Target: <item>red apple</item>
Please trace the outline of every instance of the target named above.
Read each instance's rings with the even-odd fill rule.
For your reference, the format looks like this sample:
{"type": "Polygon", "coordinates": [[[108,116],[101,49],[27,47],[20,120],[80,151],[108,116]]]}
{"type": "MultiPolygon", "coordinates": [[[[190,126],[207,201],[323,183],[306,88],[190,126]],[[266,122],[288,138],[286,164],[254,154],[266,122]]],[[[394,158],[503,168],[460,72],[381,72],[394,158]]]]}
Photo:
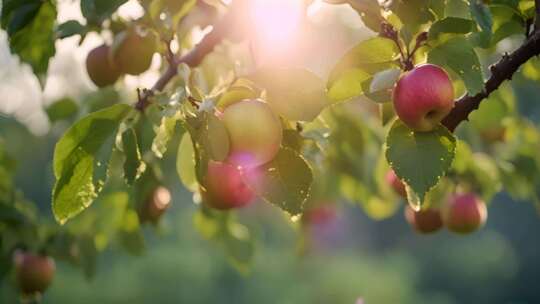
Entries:
{"type": "Polygon", "coordinates": [[[336,219],[337,215],[336,206],[327,204],[325,205],[320,205],[312,208],[305,211],[303,218],[309,223],[313,225],[317,225],[322,226],[330,223],[336,219]]]}
{"type": "Polygon", "coordinates": [[[170,205],[171,199],[171,194],[169,190],[163,186],[159,186],[153,191],[152,191],[150,196],[144,203],[139,211],[139,216],[142,222],[148,222],[157,223],[163,214],[166,212],[170,205]]]}
{"type": "Polygon", "coordinates": [[[441,68],[435,65],[429,64],[424,64],[416,67],[412,70],[404,74],[398,81],[394,90],[393,96],[394,108],[399,118],[410,128],[416,131],[430,131],[437,127],[443,118],[447,116],[454,106],[454,92],[452,83],[447,73],[441,68]]]}
{"type": "Polygon", "coordinates": [[[393,170],[389,170],[387,173],[385,178],[387,183],[389,184],[396,193],[404,198],[408,197],[407,196],[406,188],[404,183],[397,176],[393,170]]]}
{"type": "Polygon", "coordinates": [[[86,60],[86,64],[87,72],[90,78],[96,86],[101,87],[112,85],[117,81],[120,76],[120,72],[109,58],[110,47],[104,44],[89,52],[86,60]]]}
{"type": "Polygon", "coordinates": [[[22,293],[28,295],[33,295],[43,293],[49,286],[53,279],[55,271],[55,264],[52,258],[25,252],[17,251],[14,255],[14,262],[17,282],[22,293]]]}
{"type": "Polygon", "coordinates": [[[428,209],[419,211],[415,211],[409,206],[405,206],[405,217],[407,221],[417,232],[425,234],[431,233],[435,232],[439,230],[443,227],[443,223],[440,211],[437,209],[428,209]]]}
{"type": "Polygon", "coordinates": [[[221,210],[226,210],[245,207],[247,205],[253,200],[255,196],[251,189],[244,183],[240,169],[230,164],[214,161],[210,161],[208,165],[208,169],[206,177],[206,188],[201,188],[201,193],[204,203],[213,208],[221,210]]]}
{"type": "Polygon", "coordinates": [[[448,229],[451,231],[462,234],[468,234],[478,229],[485,224],[487,217],[487,209],[485,203],[475,195],[471,193],[464,194],[456,194],[449,200],[443,214],[444,222],[448,229]]]}

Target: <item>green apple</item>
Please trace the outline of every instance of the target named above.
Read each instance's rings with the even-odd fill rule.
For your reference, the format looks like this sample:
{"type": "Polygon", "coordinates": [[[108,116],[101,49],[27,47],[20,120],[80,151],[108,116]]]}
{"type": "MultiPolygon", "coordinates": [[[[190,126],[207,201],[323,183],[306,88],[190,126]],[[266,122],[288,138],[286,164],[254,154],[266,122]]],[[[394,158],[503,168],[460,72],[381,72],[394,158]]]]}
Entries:
{"type": "Polygon", "coordinates": [[[264,101],[255,99],[253,100],[244,100],[233,104],[227,107],[223,113],[222,118],[228,132],[230,141],[230,150],[228,162],[246,168],[256,167],[272,160],[276,155],[280,149],[283,131],[280,119],[278,117],[264,101]]]}
{"type": "Polygon", "coordinates": [[[121,72],[132,75],[138,75],[148,70],[151,65],[153,56],[157,49],[156,35],[152,31],[148,30],[143,31],[136,28],[131,28],[116,35],[110,54],[112,60],[121,72]]]}

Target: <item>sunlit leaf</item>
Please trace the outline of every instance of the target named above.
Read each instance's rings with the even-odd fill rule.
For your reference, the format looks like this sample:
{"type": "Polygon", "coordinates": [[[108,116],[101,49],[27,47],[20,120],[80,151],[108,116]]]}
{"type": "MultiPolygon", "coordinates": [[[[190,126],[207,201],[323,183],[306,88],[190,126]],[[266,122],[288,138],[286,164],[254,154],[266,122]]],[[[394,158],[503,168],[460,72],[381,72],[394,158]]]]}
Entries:
{"type": "Polygon", "coordinates": [[[56,146],[54,156],[54,174],[56,178],[56,183],[53,190],[53,210],[56,220],[62,224],[79,213],[90,205],[96,197],[100,189],[100,185],[103,181],[94,179],[99,167],[104,167],[98,160],[98,154],[105,145],[106,141],[113,136],[122,120],[129,114],[132,109],[129,105],[119,104],[106,109],[92,113],[79,121],[74,125],[61,137],[56,146]]]}

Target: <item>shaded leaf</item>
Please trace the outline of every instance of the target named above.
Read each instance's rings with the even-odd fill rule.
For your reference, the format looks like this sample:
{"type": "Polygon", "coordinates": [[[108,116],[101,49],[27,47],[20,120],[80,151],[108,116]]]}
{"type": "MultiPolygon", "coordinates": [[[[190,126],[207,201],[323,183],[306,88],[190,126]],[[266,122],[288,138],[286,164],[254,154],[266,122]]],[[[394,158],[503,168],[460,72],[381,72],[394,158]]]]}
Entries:
{"type": "Polygon", "coordinates": [[[484,84],[481,66],[479,59],[471,44],[464,37],[457,37],[447,41],[431,50],[428,55],[428,62],[450,69],[463,80],[468,91],[468,94],[474,95],[482,91],[484,84]]]}
{"type": "Polygon", "coordinates": [[[146,167],[145,163],[142,160],[135,131],[131,128],[122,133],[121,137],[122,147],[122,151],[125,157],[124,164],[124,177],[128,185],[132,185],[141,175],[144,171],[146,167]]]}
{"type": "Polygon", "coordinates": [[[60,120],[65,120],[72,119],[77,114],[79,109],[77,103],[73,99],[69,98],[63,98],[54,102],[45,109],[51,123],[56,122],[60,120]]]}
{"type": "Polygon", "coordinates": [[[296,152],[288,148],[282,148],[272,161],[260,167],[253,169],[244,171],[244,180],[249,187],[258,195],[266,201],[275,205],[292,215],[297,215],[302,212],[304,203],[309,198],[313,177],[312,170],[304,159],[296,152]]]}
{"type": "MultiPolygon", "coordinates": [[[[415,132],[411,130],[399,120],[396,120],[389,132],[386,141],[386,157],[390,165],[398,177],[406,183],[414,193],[408,193],[417,196],[421,205],[428,191],[436,185],[441,177],[446,174],[452,163],[455,155],[456,145],[456,139],[445,127],[441,126],[430,132],[415,132]]],[[[422,206],[413,206],[417,208],[422,206]]]]}
{"type": "Polygon", "coordinates": [[[171,117],[163,117],[159,126],[155,130],[156,135],[152,143],[152,147],[151,148],[154,153],[158,158],[162,158],[167,150],[169,142],[175,134],[177,122],[178,122],[178,116],[173,116],[171,117]]]}
{"type": "Polygon", "coordinates": [[[82,35],[86,34],[87,30],[86,27],[76,20],[69,20],[59,25],[56,30],[56,36],[57,38],[62,39],[70,37],[76,35],[82,35]]]}
{"type": "Polygon", "coordinates": [[[53,29],[57,14],[55,5],[50,1],[33,0],[29,1],[20,1],[12,0],[4,2],[2,10],[2,22],[3,28],[8,28],[9,36],[9,44],[12,53],[17,54],[22,61],[29,64],[43,85],[43,80],[48,68],[50,58],[55,54],[54,35],[54,29],[53,29]]]}

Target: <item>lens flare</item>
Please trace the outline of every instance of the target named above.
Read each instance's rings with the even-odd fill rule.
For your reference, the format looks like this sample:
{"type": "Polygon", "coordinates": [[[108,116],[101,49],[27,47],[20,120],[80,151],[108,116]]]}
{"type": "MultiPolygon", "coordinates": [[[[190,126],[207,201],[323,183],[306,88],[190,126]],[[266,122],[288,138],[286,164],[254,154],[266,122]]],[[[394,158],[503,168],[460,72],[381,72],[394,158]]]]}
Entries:
{"type": "Polygon", "coordinates": [[[286,55],[294,49],[301,36],[301,27],[303,20],[304,8],[304,4],[303,0],[252,0],[249,11],[249,17],[252,35],[252,42],[256,50],[257,56],[266,59],[270,59],[286,55]]]}
{"type": "Polygon", "coordinates": [[[259,41],[269,46],[284,46],[291,42],[296,36],[301,20],[303,4],[301,0],[254,0],[251,7],[251,18],[259,41]]]}

